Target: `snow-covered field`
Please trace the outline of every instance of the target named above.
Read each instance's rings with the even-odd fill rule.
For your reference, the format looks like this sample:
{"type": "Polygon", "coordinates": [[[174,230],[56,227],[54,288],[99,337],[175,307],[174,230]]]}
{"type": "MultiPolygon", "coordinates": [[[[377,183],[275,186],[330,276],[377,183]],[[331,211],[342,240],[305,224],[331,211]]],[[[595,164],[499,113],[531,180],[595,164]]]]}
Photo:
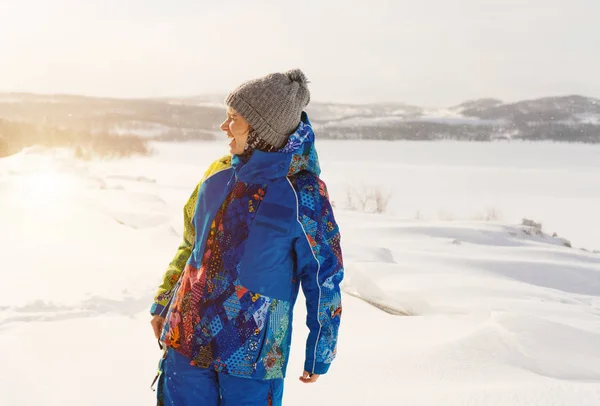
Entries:
{"type": "MultiPolygon", "coordinates": [[[[338,357],[329,374],[310,387],[297,381],[302,369],[305,334],[302,300],[297,305],[295,334],[284,405],[529,406],[533,405],[600,406],[600,252],[600,189],[600,146],[541,143],[387,142],[318,142],[325,180],[328,184],[342,232],[346,270],[344,306],[338,357]],[[373,214],[347,208],[375,189],[391,197],[386,214],[373,214]],[[524,217],[543,223],[543,231],[519,224],[524,217]]],[[[160,353],[150,327],[148,309],[157,283],[180,242],[182,206],[211,160],[227,152],[224,143],[155,144],[156,156],[108,162],[76,162],[64,151],[30,150],[0,161],[0,406],[27,405],[153,405],[154,395],[149,388],[160,353]]]]}

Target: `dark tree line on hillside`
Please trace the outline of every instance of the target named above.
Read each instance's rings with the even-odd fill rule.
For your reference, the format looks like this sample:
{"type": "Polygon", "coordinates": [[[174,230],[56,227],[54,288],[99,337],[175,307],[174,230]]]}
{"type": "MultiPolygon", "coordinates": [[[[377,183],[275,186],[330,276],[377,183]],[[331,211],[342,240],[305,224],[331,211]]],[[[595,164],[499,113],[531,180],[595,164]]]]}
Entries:
{"type": "Polygon", "coordinates": [[[423,122],[405,122],[387,126],[359,126],[355,127],[339,126],[327,126],[319,130],[319,137],[329,139],[365,139],[388,140],[423,140],[427,141],[438,140],[489,141],[507,139],[519,139],[533,141],[547,140],[565,142],[600,143],[600,125],[588,124],[580,124],[576,126],[559,123],[541,123],[534,125],[528,125],[518,126],[513,124],[504,126],[480,125],[450,125],[441,123],[423,122]]]}

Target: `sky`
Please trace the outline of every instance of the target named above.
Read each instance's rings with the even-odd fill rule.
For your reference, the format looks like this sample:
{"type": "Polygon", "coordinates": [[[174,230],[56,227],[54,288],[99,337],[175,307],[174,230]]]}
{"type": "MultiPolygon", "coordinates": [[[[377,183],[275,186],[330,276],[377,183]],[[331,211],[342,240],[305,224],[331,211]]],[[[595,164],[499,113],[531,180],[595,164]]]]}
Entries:
{"type": "Polygon", "coordinates": [[[547,96],[577,94],[600,98],[600,0],[306,0],[295,2],[279,0],[85,0],[0,0],[0,92],[66,93],[116,97],[157,97],[208,94],[225,94],[242,82],[272,72],[301,67],[308,77],[313,100],[356,103],[399,102],[429,106],[448,106],[479,97],[493,97],[508,101],[547,96]]]}

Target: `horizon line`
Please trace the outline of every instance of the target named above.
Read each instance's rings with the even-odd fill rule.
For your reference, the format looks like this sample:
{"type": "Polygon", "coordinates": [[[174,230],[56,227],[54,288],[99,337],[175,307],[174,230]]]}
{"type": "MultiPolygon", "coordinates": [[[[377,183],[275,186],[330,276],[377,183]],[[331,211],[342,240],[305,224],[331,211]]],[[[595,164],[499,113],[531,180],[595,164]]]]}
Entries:
{"type": "MultiPolygon", "coordinates": [[[[409,107],[435,107],[439,108],[446,107],[457,107],[467,103],[486,100],[494,100],[504,104],[515,104],[521,102],[558,98],[580,97],[600,102],[600,98],[576,93],[558,94],[545,96],[525,98],[514,101],[507,101],[494,97],[484,97],[467,99],[457,104],[449,106],[443,106],[423,105],[408,103],[404,101],[389,101],[363,102],[331,101],[314,100],[312,103],[321,104],[346,105],[356,106],[391,105],[403,105],[409,107]]],[[[92,99],[120,100],[137,101],[156,101],[183,100],[197,98],[222,96],[218,93],[199,93],[194,95],[164,96],[147,96],[133,97],[111,96],[102,96],[79,93],[55,93],[20,91],[4,91],[0,90],[0,96],[5,95],[37,96],[48,97],[76,97],[92,99]]],[[[225,99],[227,93],[223,93],[223,103],[225,99]]],[[[213,100],[204,100],[210,102],[213,100]]]]}

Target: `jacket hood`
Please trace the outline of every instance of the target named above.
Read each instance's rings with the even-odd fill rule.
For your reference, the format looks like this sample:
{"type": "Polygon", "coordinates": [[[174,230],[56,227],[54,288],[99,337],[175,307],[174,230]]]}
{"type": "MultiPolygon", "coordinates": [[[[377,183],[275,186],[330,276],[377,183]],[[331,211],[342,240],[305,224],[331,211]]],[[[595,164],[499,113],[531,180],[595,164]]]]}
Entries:
{"type": "Polygon", "coordinates": [[[237,179],[243,182],[252,183],[265,183],[277,179],[291,176],[304,170],[308,171],[318,176],[320,175],[320,167],[317,152],[315,146],[315,135],[307,114],[304,111],[301,116],[301,121],[295,132],[289,136],[287,144],[279,150],[274,152],[266,152],[255,150],[247,162],[237,155],[233,155],[232,160],[232,165],[235,171],[237,179]]]}

